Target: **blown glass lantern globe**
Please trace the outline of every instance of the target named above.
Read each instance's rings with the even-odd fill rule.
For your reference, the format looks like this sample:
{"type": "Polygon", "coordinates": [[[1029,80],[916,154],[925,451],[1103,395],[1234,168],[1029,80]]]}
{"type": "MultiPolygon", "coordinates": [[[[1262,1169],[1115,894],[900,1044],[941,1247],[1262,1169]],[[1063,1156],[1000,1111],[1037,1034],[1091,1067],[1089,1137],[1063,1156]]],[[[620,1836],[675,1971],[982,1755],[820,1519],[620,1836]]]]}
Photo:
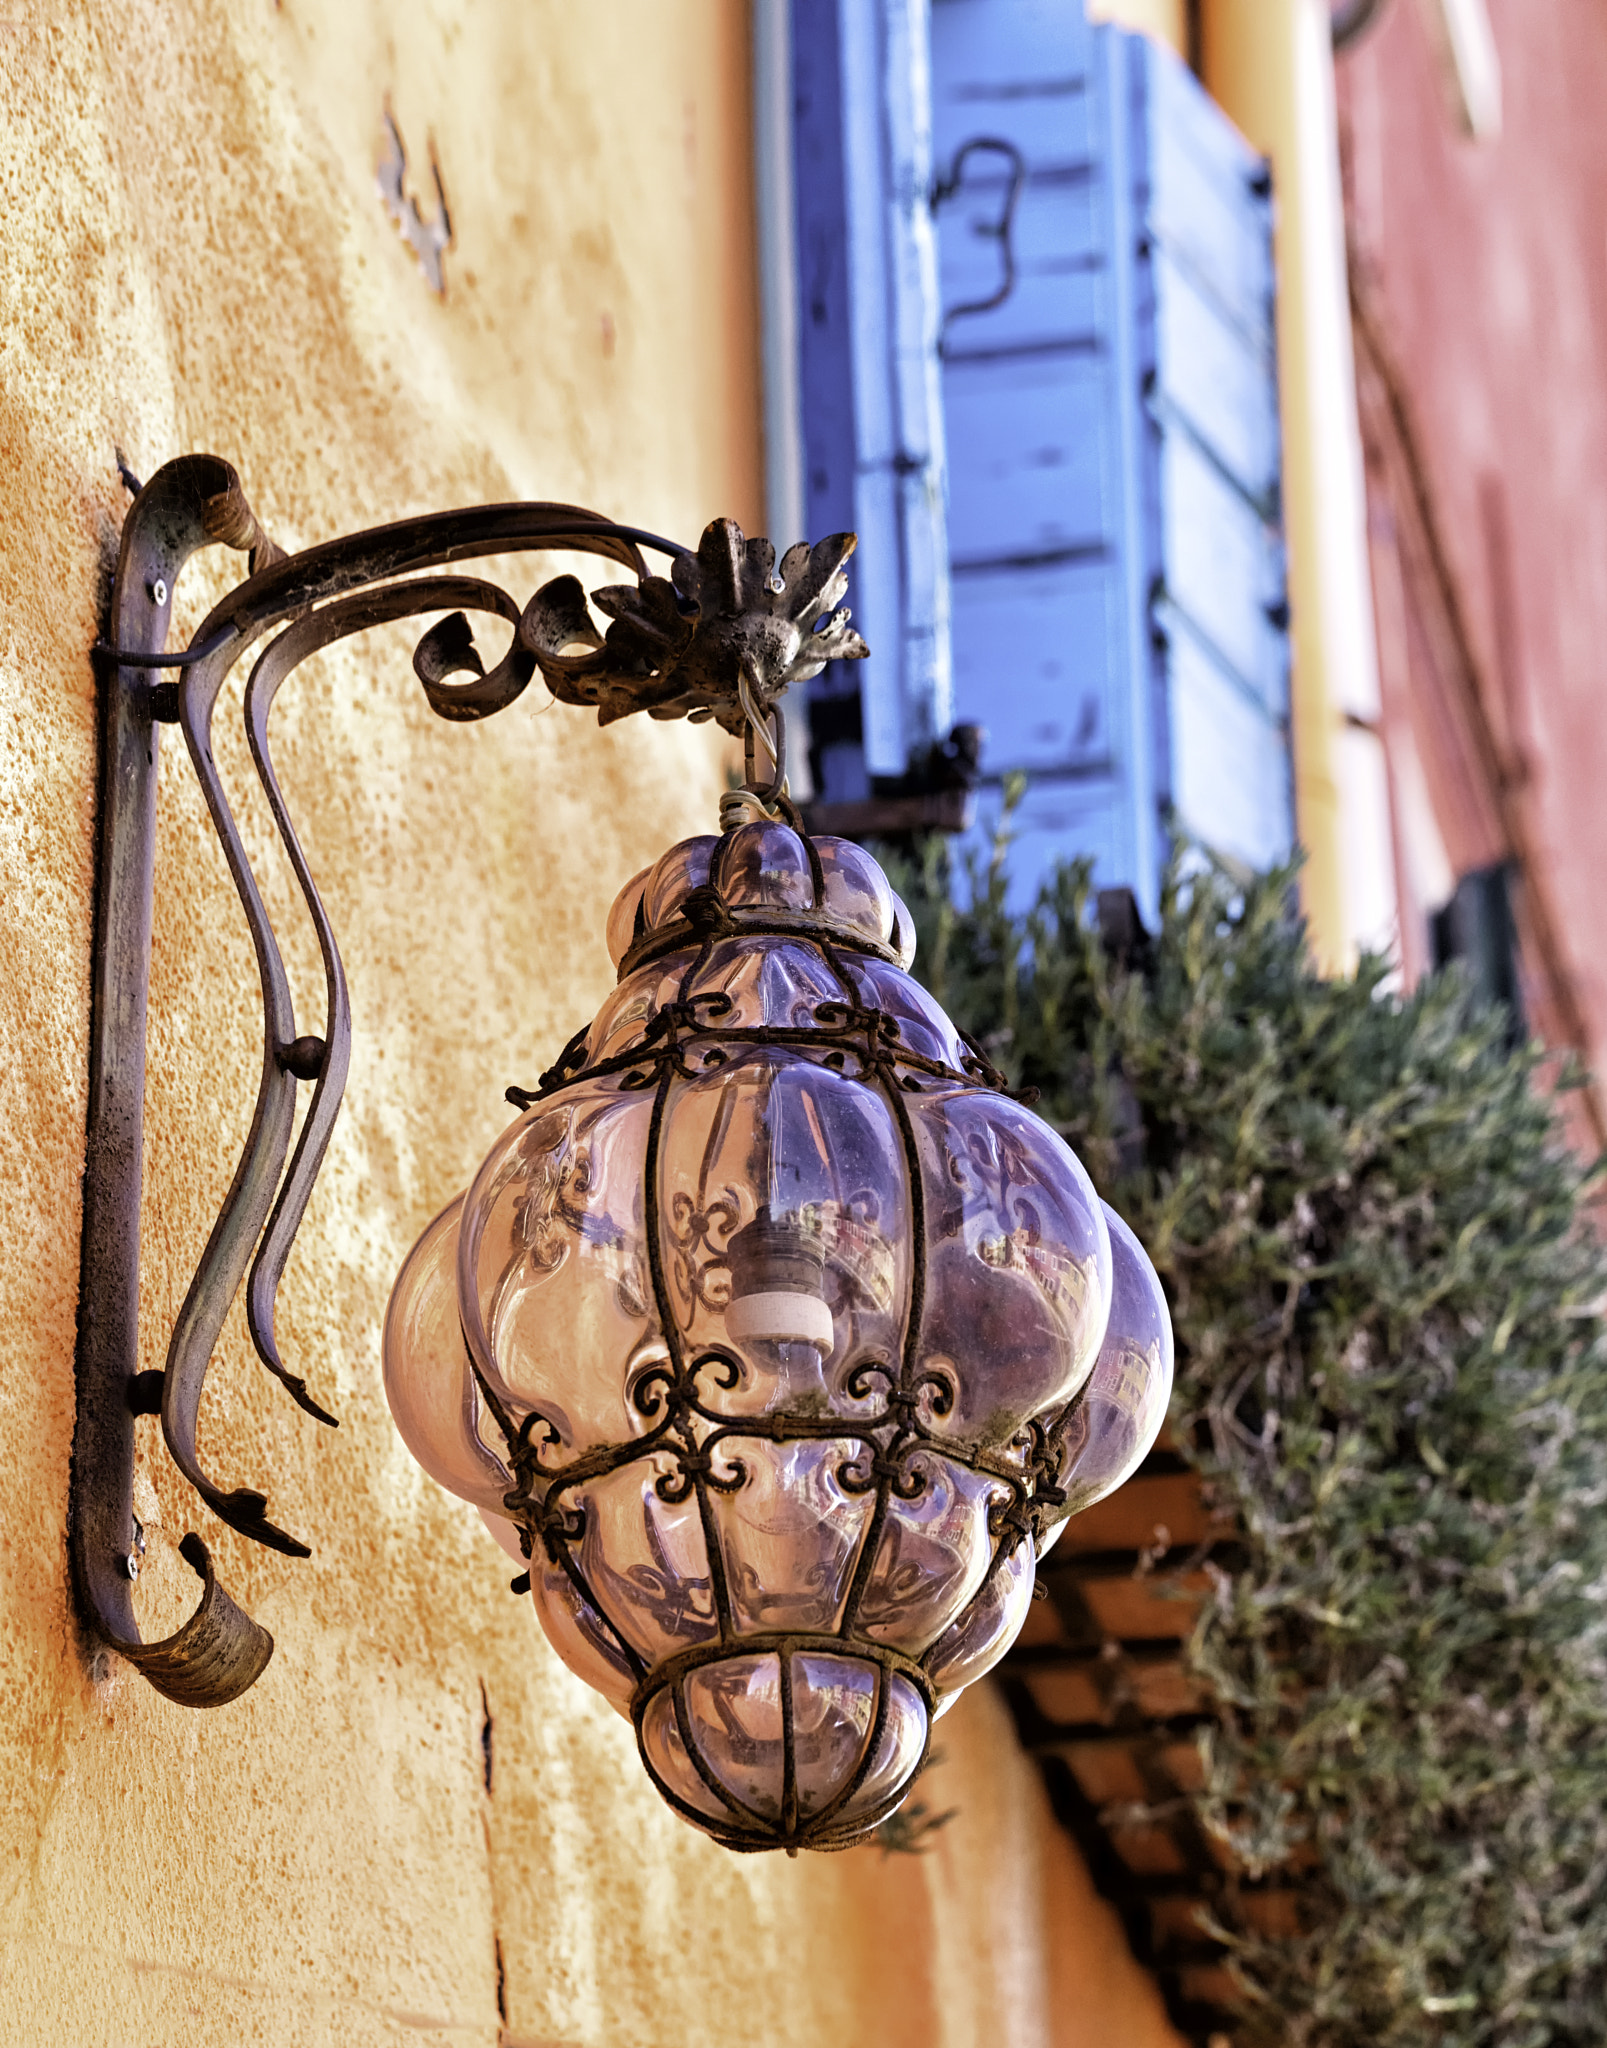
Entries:
{"type": "Polygon", "coordinates": [[[1164,1420],[1173,1371],[1168,1313],[1151,1264],[1060,1137],[1025,1106],[909,974],[915,946],[910,915],[863,849],[728,802],[729,830],[679,843],[623,890],[608,921],[617,990],[532,1093],[464,1193],[426,1229],[397,1279],[383,1338],[386,1390],[401,1435],[432,1477],[476,1506],[528,1572],[537,1617],[558,1657],[632,1721],[645,1769],[676,1812],[732,1849],[845,1847],[892,1813],[923,1763],[934,1719],[1003,1655],[1025,1620],[1039,1558],[1071,1515],[1117,1487],[1143,1459],[1164,1420]]]}

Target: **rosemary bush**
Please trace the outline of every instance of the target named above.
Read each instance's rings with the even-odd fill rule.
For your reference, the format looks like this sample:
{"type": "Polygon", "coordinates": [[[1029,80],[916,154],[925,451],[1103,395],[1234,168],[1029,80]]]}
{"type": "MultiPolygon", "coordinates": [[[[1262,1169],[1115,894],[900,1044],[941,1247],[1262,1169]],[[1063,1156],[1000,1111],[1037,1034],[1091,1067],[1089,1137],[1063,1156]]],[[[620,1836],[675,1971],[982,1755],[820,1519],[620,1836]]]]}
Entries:
{"type": "Polygon", "coordinates": [[[1597,2048],[1607,2037],[1607,1459],[1607,1256],[1582,1215],[1591,1177],[1567,1149],[1534,1053],[1506,1049],[1503,1014],[1478,1011],[1457,975],[1435,976],[1405,1000],[1384,992],[1381,960],[1337,981],[1316,974],[1290,911],[1290,871],[1240,885],[1212,872],[1168,881],[1160,931],[1139,963],[1113,962],[1090,927],[1087,868],[1065,868],[1023,919],[1006,912],[1002,847],[956,908],[939,856],[896,872],[922,932],[918,967],[934,992],[1069,1140],[1151,1251],[1173,1303],[1180,1373],[1173,1421],[1214,1496],[1235,1509],[1244,1536],[1199,1618],[1188,1653],[1212,1700],[1200,1818],[1232,1843],[1247,1875],[1301,1865],[1307,1931],[1289,1942],[1256,1937],[1223,1899],[1221,1925],[1248,1999],[1239,2040],[1327,2048],[1597,2048]]]}

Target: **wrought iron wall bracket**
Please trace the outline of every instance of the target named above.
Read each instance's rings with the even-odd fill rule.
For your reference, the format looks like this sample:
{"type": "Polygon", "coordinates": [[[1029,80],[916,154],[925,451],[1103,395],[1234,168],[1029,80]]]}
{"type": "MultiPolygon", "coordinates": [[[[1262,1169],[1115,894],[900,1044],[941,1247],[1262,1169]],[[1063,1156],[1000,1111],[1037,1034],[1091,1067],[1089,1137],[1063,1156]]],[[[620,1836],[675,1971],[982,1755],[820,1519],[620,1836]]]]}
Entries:
{"type": "MultiPolygon", "coordinates": [[[[200,1606],[179,1631],[163,1642],[143,1642],[133,1608],[132,1582],[137,1566],[132,1488],[136,1413],[151,1411],[151,1374],[139,1374],[137,1336],[146,1026],[154,879],[159,693],[148,668],[121,664],[106,669],[100,699],[99,835],[92,976],[89,1090],[69,1527],[72,1580],[81,1620],[137,1666],[163,1694],[185,1705],[222,1704],[253,1684],[272,1656],[273,1640],[218,1585],[205,1544],[186,1536],[182,1552],[204,1581],[200,1606]]],[[[213,542],[262,544],[231,471],[197,463],[181,474],[173,465],[154,478],[125,524],[109,618],[114,644],[136,656],[162,653],[176,581],[193,552],[213,542]]]]}
{"type": "Polygon", "coordinates": [[[866,650],[838,606],[852,535],[792,549],[777,568],[773,548],[723,520],[709,526],[696,553],[570,505],[514,504],[427,515],[285,556],[266,539],[228,463],[200,454],[169,463],[139,492],[125,522],[101,667],[101,762],[87,1134],[69,1538],[74,1594],[85,1629],[124,1655],[168,1698],[195,1707],[236,1699],[266,1668],[274,1642],[218,1585],[204,1542],[188,1534],[179,1548],[204,1582],[200,1604],[181,1630],[161,1643],[143,1642],[131,1598],[137,1559],[132,1491],[135,1415],[160,1412],[168,1452],[200,1497],[228,1526],[286,1555],[307,1556],[308,1546],[270,1521],[263,1493],[214,1483],[199,1458],[197,1420],[205,1377],[230,1304],[245,1283],[249,1332],[261,1360],[310,1415],[334,1422],[280,1358],[273,1328],[276,1292],[336,1119],[350,1054],[350,1009],[338,948],[271,763],[268,717],[279,686],[313,652],[387,621],[447,613],[418,643],[413,666],[434,711],[452,721],[478,720],[512,704],[539,670],[560,701],[596,707],[601,723],[641,709],[658,718],[714,718],[733,733],[772,715],[787,686],[866,650]],[[147,997],[154,897],[158,726],[178,722],[253,936],[264,1002],[263,1068],[245,1150],[174,1329],[163,1373],[139,1371],[137,1325],[147,997]],[[211,720],[235,664],[264,639],[244,692],[250,751],[321,946],[327,1010],[321,1033],[299,1032],[281,954],[213,757],[211,720]],[[497,584],[438,571],[469,558],[556,550],[596,554],[626,567],[636,582],[592,594],[612,623],[600,629],[575,578],[558,577],[522,606],[497,584]],[[189,557],[211,543],[250,551],[250,575],[209,614],[182,655],[164,652],[174,588],[189,557]],[[499,617],[513,628],[509,651],[488,672],[467,623],[470,611],[499,617]],[[298,1083],[314,1091],[292,1156],[298,1083]],[[670,557],[669,577],[649,576],[643,549],[670,557]]]}

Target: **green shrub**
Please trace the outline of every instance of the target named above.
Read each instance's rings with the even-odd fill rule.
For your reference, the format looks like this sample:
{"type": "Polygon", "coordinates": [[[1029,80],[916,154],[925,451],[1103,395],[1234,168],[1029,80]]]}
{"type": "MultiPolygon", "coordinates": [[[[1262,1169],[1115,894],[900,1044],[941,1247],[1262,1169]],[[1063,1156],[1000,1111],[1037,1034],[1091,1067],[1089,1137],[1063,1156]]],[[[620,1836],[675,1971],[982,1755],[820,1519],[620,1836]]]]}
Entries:
{"type": "Polygon", "coordinates": [[[1001,852],[956,909],[937,855],[919,873],[892,863],[922,933],[917,972],[1072,1144],[1147,1245],[1169,1289],[1178,1340],[1177,1428],[1215,1497],[1236,1509],[1244,1539],[1199,1620],[1188,1652],[1213,1701],[1200,1818],[1231,1842],[1252,1877],[1305,1846],[1309,1929],[1297,1942],[1269,1942],[1234,1922],[1231,1887],[1220,1912],[1250,2004],[1240,2040],[1357,2048],[1543,2048],[1607,2040],[1607,1260],[1582,1211],[1590,1178],[1565,1146],[1537,1053],[1506,1050],[1502,1015],[1476,1011],[1457,976],[1434,977],[1405,999],[1386,992],[1384,963],[1370,958],[1351,979],[1321,979],[1290,913],[1291,872],[1240,885],[1211,872],[1168,881],[1160,933],[1140,964],[1114,962],[1090,928],[1087,869],[1065,869],[1024,919],[1006,914],[1001,852]]]}

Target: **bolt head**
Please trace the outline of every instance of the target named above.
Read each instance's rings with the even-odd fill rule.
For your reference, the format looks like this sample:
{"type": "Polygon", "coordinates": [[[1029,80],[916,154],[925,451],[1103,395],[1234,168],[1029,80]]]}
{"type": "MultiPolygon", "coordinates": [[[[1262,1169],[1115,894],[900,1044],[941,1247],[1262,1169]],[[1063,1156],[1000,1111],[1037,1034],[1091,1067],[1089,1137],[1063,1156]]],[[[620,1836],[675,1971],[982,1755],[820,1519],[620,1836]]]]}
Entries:
{"type": "Polygon", "coordinates": [[[150,586],[150,595],[154,604],[160,607],[166,604],[168,597],[168,587],[163,579],[158,578],[150,586]]]}

